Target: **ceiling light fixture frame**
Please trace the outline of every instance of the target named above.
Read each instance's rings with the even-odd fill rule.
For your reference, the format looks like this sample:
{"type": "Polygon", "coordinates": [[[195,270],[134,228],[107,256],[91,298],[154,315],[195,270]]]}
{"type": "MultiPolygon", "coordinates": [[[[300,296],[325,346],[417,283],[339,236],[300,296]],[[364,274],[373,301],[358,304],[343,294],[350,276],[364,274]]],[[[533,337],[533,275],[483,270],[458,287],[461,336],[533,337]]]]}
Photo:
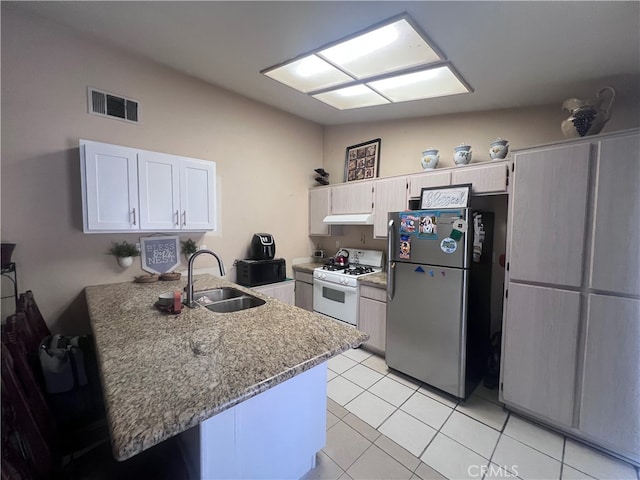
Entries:
{"type": "Polygon", "coordinates": [[[278,64],[261,70],[260,73],[266,76],[273,71],[306,58],[316,56],[344,75],[348,76],[352,80],[324,87],[302,91],[275,78],[271,77],[275,81],[306,95],[313,96],[360,85],[365,86],[392,104],[401,102],[392,100],[368,84],[381,80],[444,67],[448,68],[453,75],[468,91],[460,93],[470,93],[474,91],[448,59],[442,50],[438,48],[425,32],[420,28],[407,12],[394,16],[351,34],[278,64]],[[405,20],[416,33],[440,59],[436,61],[393,70],[379,74],[359,78],[344,68],[325,57],[320,52],[324,51],[397,22],[405,20]]]}

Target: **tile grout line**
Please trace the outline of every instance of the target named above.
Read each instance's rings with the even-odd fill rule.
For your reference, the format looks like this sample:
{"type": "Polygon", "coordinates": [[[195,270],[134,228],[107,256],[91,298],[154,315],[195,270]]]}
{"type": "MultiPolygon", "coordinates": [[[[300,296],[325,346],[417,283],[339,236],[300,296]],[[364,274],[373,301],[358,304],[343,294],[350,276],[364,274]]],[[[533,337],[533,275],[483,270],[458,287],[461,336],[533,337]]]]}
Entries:
{"type": "MultiPolygon", "coordinates": [[[[496,431],[500,434],[489,459],[489,464],[491,463],[497,449],[497,446],[503,435],[522,445],[531,449],[553,460],[558,461],[558,459],[519,439],[505,433],[507,424],[512,416],[511,412],[505,409],[504,404],[497,403],[480,395],[476,395],[484,401],[502,408],[508,414],[500,430],[493,427],[493,426],[458,409],[461,404],[459,401],[452,407],[433,397],[422,392],[420,394],[449,408],[451,411],[443,423],[423,450],[419,456],[413,456],[419,460],[418,466],[411,472],[415,474],[421,463],[425,463],[420,458],[426,451],[438,434],[442,433],[446,437],[472,452],[484,457],[474,450],[464,445],[443,433],[441,430],[450,418],[455,410],[456,411],[475,421],[496,431]]],[[[362,363],[374,355],[370,355],[361,361],[357,361],[345,355],[350,360],[356,363],[340,374],[332,370],[337,376],[342,376],[342,374],[350,370],[359,364],[383,376],[368,388],[362,387],[344,376],[343,379],[355,385],[363,390],[362,392],[348,402],[347,404],[359,397],[364,391],[368,391],[372,395],[394,407],[393,411],[378,425],[381,426],[407,402],[417,392],[422,388],[426,388],[426,384],[422,382],[414,389],[393,378],[388,379],[413,390],[413,393],[398,406],[392,404],[378,395],[369,391],[369,389],[393,372],[388,370],[384,373],[362,363]]],[[[564,471],[564,466],[575,468],[565,463],[565,456],[568,437],[562,434],[562,439],[563,443],[560,464],[560,477],[561,479],[564,471]]],[[[634,471],[637,480],[640,480],[640,468],[628,462],[622,462],[632,467],[634,471]]],[[[420,423],[433,429],[432,426],[415,417],[406,411],[401,410],[406,414],[420,423]]],[[[374,429],[380,434],[402,448],[404,448],[378,430],[379,426],[374,429]]],[[[591,476],[590,474],[583,472],[579,469],[577,470],[586,475],[591,476]]],[[[369,445],[365,452],[371,447],[369,445]]],[[[357,417],[353,412],[348,411],[357,417]]],[[[373,426],[365,422],[368,426],[373,426]]],[[[344,409],[346,407],[341,405],[344,409]]]]}

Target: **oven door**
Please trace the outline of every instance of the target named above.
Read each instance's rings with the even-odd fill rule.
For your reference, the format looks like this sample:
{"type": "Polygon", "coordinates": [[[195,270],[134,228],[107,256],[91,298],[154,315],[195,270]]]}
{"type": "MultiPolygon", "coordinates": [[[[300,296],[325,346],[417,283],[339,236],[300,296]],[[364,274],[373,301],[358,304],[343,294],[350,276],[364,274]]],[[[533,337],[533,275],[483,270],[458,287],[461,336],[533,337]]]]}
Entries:
{"type": "Polygon", "coordinates": [[[357,323],[358,301],[358,291],[357,287],[353,287],[340,285],[315,278],[313,280],[313,307],[315,311],[342,321],[355,326],[357,323]]]}

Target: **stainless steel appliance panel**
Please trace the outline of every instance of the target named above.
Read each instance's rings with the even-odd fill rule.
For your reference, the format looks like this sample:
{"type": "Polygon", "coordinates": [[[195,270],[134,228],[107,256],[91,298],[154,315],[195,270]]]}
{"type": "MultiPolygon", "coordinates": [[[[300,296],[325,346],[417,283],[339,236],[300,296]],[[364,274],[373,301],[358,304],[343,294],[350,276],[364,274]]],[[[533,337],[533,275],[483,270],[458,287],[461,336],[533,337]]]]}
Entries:
{"type": "Polygon", "coordinates": [[[464,234],[456,249],[453,253],[445,253],[441,247],[441,242],[450,236],[453,229],[453,222],[461,218],[467,222],[469,228],[473,228],[473,222],[469,220],[471,209],[465,208],[454,209],[423,210],[389,213],[389,220],[393,222],[393,226],[389,230],[389,244],[388,261],[395,261],[426,263],[451,267],[468,268],[471,261],[471,245],[469,241],[470,235],[464,234]],[[400,259],[400,242],[402,233],[400,229],[402,214],[409,214],[418,217],[427,215],[437,218],[437,236],[433,238],[421,235],[412,235],[410,259],[400,259]]]}
{"type": "Polygon", "coordinates": [[[460,398],[465,397],[465,359],[468,270],[421,264],[393,262],[387,275],[394,277],[395,289],[392,301],[387,302],[386,363],[393,368],[460,398]]]}

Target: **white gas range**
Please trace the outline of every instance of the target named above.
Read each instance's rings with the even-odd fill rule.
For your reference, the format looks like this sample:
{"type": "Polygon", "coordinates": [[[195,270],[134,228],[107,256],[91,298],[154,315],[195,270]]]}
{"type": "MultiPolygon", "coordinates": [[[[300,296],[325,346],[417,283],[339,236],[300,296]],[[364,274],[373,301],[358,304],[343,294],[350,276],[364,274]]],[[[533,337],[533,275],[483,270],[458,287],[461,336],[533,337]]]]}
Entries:
{"type": "Polygon", "coordinates": [[[383,252],[371,250],[351,249],[346,249],[349,253],[349,263],[346,267],[330,264],[315,269],[313,273],[313,305],[314,311],[356,327],[358,314],[358,299],[359,295],[358,284],[358,279],[382,271],[383,259],[383,252]]]}

